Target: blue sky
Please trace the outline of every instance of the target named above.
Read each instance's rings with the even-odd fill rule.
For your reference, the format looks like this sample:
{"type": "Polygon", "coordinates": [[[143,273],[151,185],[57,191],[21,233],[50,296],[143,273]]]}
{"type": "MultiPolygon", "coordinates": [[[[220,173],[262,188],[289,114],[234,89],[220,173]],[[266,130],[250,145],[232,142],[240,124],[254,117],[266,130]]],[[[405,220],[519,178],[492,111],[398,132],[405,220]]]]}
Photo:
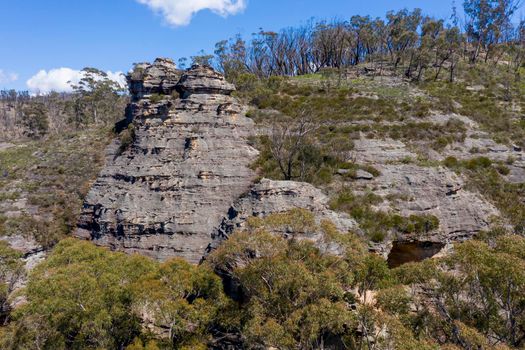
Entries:
{"type": "Polygon", "coordinates": [[[247,36],[261,28],[275,30],[302,23],[310,18],[327,19],[335,18],[346,19],[355,14],[377,16],[384,16],[387,10],[421,7],[425,13],[440,17],[450,17],[453,0],[366,0],[247,0],[243,11],[240,5],[235,8],[235,0],[0,0],[0,33],[3,39],[0,45],[0,88],[27,89],[27,81],[41,70],[48,71],[59,68],[68,68],[72,71],[60,71],[64,74],[90,66],[113,72],[129,70],[133,62],[150,61],[159,56],[176,58],[193,55],[202,49],[211,52],[216,41],[232,37],[237,33],[247,36]],[[208,3],[215,7],[215,12],[205,9],[194,14],[189,24],[180,26],[169,25],[167,18],[147,4],[168,7],[168,15],[171,7],[171,22],[181,22],[188,18],[180,14],[180,9],[187,14],[187,7],[208,3]],[[216,14],[223,6],[222,15],[216,14]],[[224,16],[229,10],[232,14],[224,16]]]}

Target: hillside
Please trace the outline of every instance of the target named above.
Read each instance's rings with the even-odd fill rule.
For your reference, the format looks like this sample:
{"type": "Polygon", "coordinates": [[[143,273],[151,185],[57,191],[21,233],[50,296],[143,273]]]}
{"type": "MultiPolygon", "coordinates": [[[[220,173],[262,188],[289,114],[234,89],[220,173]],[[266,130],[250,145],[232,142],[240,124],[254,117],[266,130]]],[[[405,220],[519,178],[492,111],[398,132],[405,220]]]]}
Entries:
{"type": "Polygon", "coordinates": [[[128,95],[102,71],[87,67],[72,93],[37,95],[13,91],[0,93],[0,349],[297,349],[365,349],[369,350],[414,349],[522,349],[525,345],[525,88],[525,23],[514,26],[509,19],[518,4],[501,2],[487,9],[467,1],[464,10],[471,20],[466,29],[423,15],[420,10],[389,12],[384,19],[355,16],[348,21],[318,22],[277,32],[259,31],[249,43],[240,37],[217,43],[215,55],[194,55],[190,68],[178,67],[169,57],[135,64],[127,75],[128,95]],[[493,21],[484,27],[484,15],[493,21]]]}
{"type": "MultiPolygon", "coordinates": [[[[150,76],[172,62],[158,59],[133,85],[133,97],[127,120],[132,121],[103,153],[112,133],[102,127],[50,136],[40,140],[13,140],[3,143],[1,154],[4,171],[2,205],[2,236],[21,256],[29,268],[45,258],[29,280],[28,303],[13,314],[12,326],[28,323],[32,314],[45,312],[38,304],[68,299],[71,291],[43,302],[35,283],[52,283],[45,276],[52,268],[67,282],[74,265],[89,274],[109,273],[107,279],[119,278],[111,266],[113,258],[123,260],[121,264],[139,264],[154,275],[168,273],[166,268],[189,269],[191,275],[216,271],[224,280],[227,295],[244,306],[256,286],[246,273],[255,266],[241,258],[253,249],[275,269],[279,269],[276,259],[298,249],[318,250],[318,261],[341,259],[338,264],[348,264],[351,282],[332,281],[347,294],[354,288],[355,298],[366,298],[355,320],[351,314],[346,315],[360,330],[360,317],[369,317],[367,290],[382,289],[371,301],[383,303],[395,321],[403,304],[390,311],[389,304],[411,289],[413,297],[396,301],[413,305],[440,305],[434,294],[420,295],[421,284],[431,283],[432,293],[452,293],[438,280],[449,278],[447,265],[456,270],[479,265],[480,272],[507,249],[500,259],[520,259],[521,238],[506,236],[504,232],[519,232],[522,226],[523,154],[519,138],[520,112],[500,100],[492,117],[511,118],[503,130],[486,121],[485,98],[498,99],[501,85],[481,86],[470,82],[415,84],[398,77],[348,72],[345,79],[329,74],[252,81],[228,97],[232,89],[225,83],[216,91],[212,79],[223,79],[207,68],[197,66],[185,73],[172,68],[170,75],[150,76]],[[46,250],[73,230],[85,199],[80,228],[92,232],[81,236],[126,252],[142,252],[161,261],[173,256],[189,257],[182,251],[195,247],[192,263],[207,255],[205,264],[197,268],[176,260],[159,265],[150,261],[108,253],[80,242],[64,240],[46,260],[46,250]],[[137,230],[125,223],[121,229],[93,231],[95,226],[123,224],[101,208],[99,195],[110,197],[115,213],[130,215],[137,230]],[[203,217],[198,191],[205,196],[221,194],[222,209],[213,209],[215,220],[209,214],[203,217]],[[172,93],[184,75],[196,87],[191,98],[180,89],[181,97],[172,93]],[[167,213],[175,226],[183,223],[188,228],[170,233],[168,224],[161,230],[153,229],[167,213]],[[234,118],[225,131],[217,134],[217,111],[227,110],[222,118],[234,118]],[[193,195],[184,199],[167,184],[185,184],[193,195]],[[175,217],[191,204],[199,208],[191,211],[197,215],[192,221],[175,217]],[[221,180],[219,171],[246,176],[246,182],[221,180]],[[489,240],[489,247],[479,241],[456,249],[453,244],[475,238],[489,240]],[[436,280],[429,279],[417,269],[425,268],[444,274],[436,280]],[[200,244],[192,243],[193,227],[202,227],[200,237],[208,237],[200,244]],[[229,136],[237,155],[230,160],[224,156],[229,136]],[[404,265],[388,272],[386,262],[392,267],[439,255],[418,265],[404,265]],[[170,167],[164,176],[155,175],[163,162],[170,167]],[[189,182],[192,166],[201,184],[189,182]],[[475,254],[487,254],[487,263],[481,256],[469,261],[472,248],[475,254]],[[292,241],[266,237],[267,232],[273,232],[292,241]],[[278,165],[282,160],[291,160],[291,169],[278,165]],[[79,261],[73,265],[61,265],[64,258],[79,261]],[[246,160],[245,170],[229,172],[246,160]],[[144,180],[127,173],[125,169],[143,174],[144,180]],[[228,88],[227,95],[205,95],[228,88]],[[184,173],[187,180],[166,177],[184,173]],[[254,149],[243,156],[239,147],[254,149]],[[300,144],[295,154],[287,147],[300,144]],[[279,154],[273,144],[283,144],[279,154]],[[102,222],[85,226],[91,219],[102,222]],[[297,139],[299,129],[308,131],[297,139]],[[411,288],[400,290],[397,282],[411,288]],[[241,186],[236,195],[231,186],[241,186]],[[163,236],[175,241],[162,243],[163,236]],[[130,202],[136,192],[138,203],[130,202]],[[235,238],[219,243],[231,234],[235,238]],[[173,161],[180,158],[179,170],[173,161]],[[93,181],[105,165],[98,181],[93,181]],[[170,198],[157,203],[157,197],[170,198]],[[187,129],[188,135],[175,134],[187,129]],[[92,194],[85,197],[92,183],[92,194]],[[125,195],[119,200],[117,189],[125,195]],[[225,193],[235,194],[226,200],[225,193]]],[[[240,346],[236,328],[216,318],[206,326],[216,338],[222,331],[229,335],[214,346],[240,346]]],[[[138,275],[119,287],[121,294],[144,283],[138,275]]],[[[147,294],[136,300],[156,300],[160,311],[168,307],[163,297],[147,294]]],[[[162,339],[162,319],[144,321],[162,339]]],[[[242,329],[248,341],[256,341],[255,328],[242,329]]],[[[307,282],[313,293],[325,293],[313,281],[307,282]]],[[[88,288],[105,296],[105,288],[97,284],[88,288]]],[[[403,317],[422,317],[419,311],[406,311],[403,317]]],[[[203,197],[204,203],[220,203],[203,197]]],[[[400,323],[396,332],[408,329],[400,323]]],[[[333,267],[326,266],[326,272],[331,276],[333,267]]],[[[310,308],[314,300],[302,301],[310,308]]],[[[343,307],[337,303],[324,309],[343,307]]],[[[218,304],[215,312],[226,312],[218,304]]],[[[254,275],[268,273],[254,269],[254,275]]],[[[321,278],[315,271],[309,278],[321,278]]],[[[16,280],[26,279],[18,272],[16,280]]],[[[199,318],[204,311],[194,311],[199,318]]],[[[205,332],[196,337],[206,339],[205,332]]],[[[298,264],[311,264],[301,259],[298,264]]]]}

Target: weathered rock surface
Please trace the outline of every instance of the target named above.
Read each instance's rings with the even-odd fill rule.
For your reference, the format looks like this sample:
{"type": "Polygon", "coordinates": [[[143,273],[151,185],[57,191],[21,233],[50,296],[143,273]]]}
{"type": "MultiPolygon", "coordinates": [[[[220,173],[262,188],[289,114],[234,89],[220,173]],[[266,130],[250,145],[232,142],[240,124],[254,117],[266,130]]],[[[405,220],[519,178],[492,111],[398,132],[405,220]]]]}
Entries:
{"type": "Polygon", "coordinates": [[[195,66],[179,78],[179,73],[168,60],[157,60],[154,64],[139,66],[144,73],[141,79],[136,75],[129,79],[134,102],[132,103],[135,138],[127,150],[119,154],[119,145],[116,141],[108,150],[107,164],[87,196],[76,236],[93,239],[95,243],[115,249],[138,253],[162,260],[175,256],[179,256],[197,263],[212,240],[211,234],[234,201],[248,191],[256,175],[249,167],[259,153],[247,143],[247,139],[254,130],[253,122],[242,113],[243,109],[230,94],[235,88],[209,67],[195,66]],[[151,99],[151,93],[163,95],[160,101],[151,99]]]}
{"type": "MultiPolygon", "coordinates": [[[[362,138],[356,142],[356,153],[354,157],[360,161],[372,165],[381,172],[380,176],[370,179],[357,179],[354,184],[355,190],[363,192],[372,191],[386,200],[377,209],[388,211],[394,211],[404,216],[429,214],[437,217],[440,222],[439,232],[432,232],[426,237],[417,237],[417,239],[426,241],[446,243],[470,238],[477,233],[490,227],[492,218],[500,215],[497,209],[479,194],[471,192],[466,189],[464,180],[452,171],[444,167],[421,166],[416,164],[404,164],[403,158],[417,159],[417,155],[407,149],[401,141],[388,140],[366,139],[362,138]]],[[[413,236],[406,239],[414,239],[413,236]]]]}
{"type": "MultiPolygon", "coordinates": [[[[307,183],[288,181],[276,181],[264,179],[252,187],[248,193],[233,204],[228,211],[228,215],[224,217],[221,224],[213,234],[214,241],[211,247],[215,247],[235,231],[244,227],[248,218],[253,217],[265,217],[271,214],[285,212],[297,208],[305,209],[313,213],[319,224],[323,220],[329,220],[336,226],[339,231],[344,233],[357,229],[357,223],[345,213],[337,213],[329,209],[328,204],[329,199],[322,191],[307,183]]],[[[285,235],[290,235],[297,239],[306,239],[321,244],[324,236],[319,232],[281,232],[285,235]]]]}
{"type": "Polygon", "coordinates": [[[0,142],[0,151],[2,151],[10,148],[15,147],[15,145],[11,143],[5,142],[0,142]]]}
{"type": "Polygon", "coordinates": [[[455,142],[449,145],[440,153],[437,152],[429,153],[431,159],[438,160],[442,160],[447,157],[454,157],[461,160],[470,159],[476,157],[486,157],[495,162],[503,162],[509,170],[509,174],[505,176],[507,181],[514,183],[521,183],[525,182],[525,153],[522,148],[516,145],[507,145],[501,144],[495,141],[488,132],[482,130],[478,123],[467,117],[455,114],[448,115],[434,115],[429,119],[437,124],[445,124],[448,120],[453,119],[460,120],[467,127],[466,138],[461,142],[455,142]]]}
{"type": "Polygon", "coordinates": [[[28,257],[30,256],[44,251],[44,249],[35,239],[21,235],[22,234],[16,234],[18,235],[0,236],[0,240],[7,242],[11,248],[23,254],[24,257],[28,257]]]}
{"type": "MultiPolygon", "coordinates": [[[[306,209],[314,213],[317,221],[330,220],[344,233],[356,228],[356,223],[347,214],[338,214],[328,209],[328,198],[318,189],[306,183],[264,180],[254,184],[256,175],[249,167],[259,153],[249,145],[247,138],[256,132],[253,121],[245,116],[245,109],[230,94],[236,89],[219,74],[207,66],[195,66],[181,74],[170,60],[158,59],[152,64],[139,64],[128,78],[132,99],[128,111],[128,122],[133,122],[134,140],[125,151],[117,140],[107,150],[106,165],[86,198],[76,235],[112,249],[141,254],[162,260],[178,256],[195,263],[200,261],[204,254],[225,239],[251,216],[261,217],[298,208],[306,209]]],[[[302,232],[300,237],[318,242],[322,241],[322,234],[315,232],[302,232]]],[[[335,251],[337,247],[324,247],[335,251]]]]}
{"type": "Polygon", "coordinates": [[[360,163],[370,163],[375,164],[380,163],[397,162],[407,158],[415,158],[418,156],[408,149],[404,143],[400,141],[391,139],[372,139],[362,138],[354,141],[355,145],[354,154],[352,155],[352,159],[360,163]]]}
{"type": "Polygon", "coordinates": [[[378,167],[382,175],[374,180],[370,181],[376,189],[375,193],[386,197],[397,198],[394,204],[395,208],[404,216],[429,214],[434,215],[440,220],[439,234],[425,238],[432,241],[445,242],[465,239],[489,227],[491,217],[499,215],[498,210],[479,195],[464,189],[464,181],[454,173],[443,167],[422,167],[411,164],[403,164],[399,165],[387,165],[378,167]]]}
{"type": "Polygon", "coordinates": [[[192,94],[221,94],[228,95],[235,91],[235,88],[233,84],[227,82],[222,75],[204,66],[196,66],[191,71],[186,74],[184,74],[177,85],[177,90],[185,97],[192,94]]]}
{"type": "MultiPolygon", "coordinates": [[[[249,145],[248,138],[258,133],[251,119],[245,117],[245,109],[230,94],[236,89],[219,74],[207,66],[195,66],[184,72],[177,70],[173,61],[158,58],[153,64],[139,64],[128,78],[132,99],[127,111],[127,123],[133,121],[134,139],[126,149],[117,140],[107,149],[107,164],[87,196],[76,236],[92,239],[97,244],[128,252],[135,252],[161,260],[177,256],[196,262],[236,230],[244,227],[249,216],[263,217],[301,207],[313,212],[318,222],[325,219],[332,221],[341,232],[359,231],[358,225],[349,215],[332,212],[328,206],[328,198],[318,189],[306,183],[264,180],[254,184],[256,174],[249,167],[259,153],[249,145]]],[[[490,227],[492,217],[500,216],[498,210],[479,194],[466,190],[464,180],[449,169],[438,166],[424,166],[413,163],[419,156],[418,143],[409,144],[393,139],[369,139],[361,135],[348,161],[371,165],[380,172],[380,176],[358,169],[351,183],[355,192],[374,192],[385,200],[376,209],[396,212],[404,216],[429,214],[440,220],[440,230],[428,233],[425,237],[390,237],[379,247],[371,247],[387,255],[395,240],[419,240],[444,246],[451,242],[467,239],[490,227]]],[[[464,143],[446,149],[443,155],[435,151],[430,160],[442,160],[445,155],[464,155],[471,148],[484,146],[491,158],[503,160],[511,153],[517,154],[523,151],[502,146],[481,136],[476,124],[466,117],[434,115],[431,121],[437,124],[445,123],[451,118],[460,119],[470,130],[464,143]]],[[[284,236],[312,240],[321,247],[323,238],[320,232],[281,232],[284,236]]],[[[338,254],[336,246],[322,248],[338,254]]],[[[344,176],[350,171],[341,168],[338,173],[344,176]]],[[[515,164],[520,166],[521,156],[515,164]]]]}
{"type": "Polygon", "coordinates": [[[153,64],[145,63],[140,63],[136,65],[133,71],[128,76],[128,81],[130,92],[134,100],[139,100],[148,95],[157,94],[164,94],[168,95],[172,92],[182,76],[182,71],[177,69],[175,64],[171,59],[163,58],[157,58],[153,64]]]}
{"type": "Polygon", "coordinates": [[[506,178],[509,182],[516,183],[521,183],[525,182],[525,153],[518,147],[512,147],[497,143],[493,140],[490,137],[486,132],[477,131],[475,132],[469,132],[466,139],[461,143],[455,143],[447,147],[443,153],[446,156],[451,156],[460,159],[468,159],[476,157],[486,157],[495,162],[501,162],[506,164],[510,171],[506,178]]]}

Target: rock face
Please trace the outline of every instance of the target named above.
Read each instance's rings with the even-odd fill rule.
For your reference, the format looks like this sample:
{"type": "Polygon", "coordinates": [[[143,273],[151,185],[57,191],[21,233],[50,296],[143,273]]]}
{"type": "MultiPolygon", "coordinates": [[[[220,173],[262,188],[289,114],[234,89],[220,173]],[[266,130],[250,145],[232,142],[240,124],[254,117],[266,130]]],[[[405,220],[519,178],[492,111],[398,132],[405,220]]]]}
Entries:
{"type": "Polygon", "coordinates": [[[509,170],[509,174],[504,175],[507,181],[518,184],[525,182],[525,153],[521,147],[517,145],[505,145],[495,141],[488,132],[482,130],[480,126],[474,121],[467,117],[455,114],[450,115],[435,115],[432,118],[435,123],[445,124],[449,119],[456,119],[462,121],[467,128],[465,140],[461,142],[455,142],[445,148],[441,154],[432,154],[431,158],[437,160],[442,160],[446,157],[453,157],[463,160],[482,156],[490,159],[495,162],[503,162],[509,170]]]}
{"type": "Polygon", "coordinates": [[[153,64],[145,63],[140,63],[136,65],[133,71],[128,76],[128,82],[131,95],[135,101],[142,99],[146,96],[154,94],[162,94],[169,95],[173,91],[183,72],[177,70],[175,63],[171,59],[161,58],[157,58],[153,64]]]}
{"type": "MultiPolygon", "coordinates": [[[[276,181],[265,179],[255,184],[247,194],[237,200],[228,211],[228,215],[224,217],[221,224],[213,234],[214,241],[211,247],[215,247],[237,229],[242,228],[249,217],[265,217],[271,214],[285,212],[297,208],[305,209],[313,213],[317,221],[328,220],[332,222],[340,232],[348,232],[352,230],[358,230],[357,223],[346,214],[334,212],[328,208],[328,197],[318,189],[309,184],[290,181],[276,181]]],[[[290,232],[296,239],[307,239],[316,243],[321,243],[323,236],[320,232],[310,232],[299,234],[290,232]]],[[[338,254],[337,250],[331,252],[338,254]]],[[[289,232],[283,232],[286,236],[289,232]]],[[[334,246],[329,248],[338,249],[334,246]]]]}
{"type": "MultiPolygon", "coordinates": [[[[366,193],[371,191],[385,200],[377,209],[390,212],[394,212],[407,217],[411,215],[433,215],[437,217],[440,223],[438,231],[415,237],[395,237],[391,239],[403,241],[420,241],[446,244],[471,238],[481,231],[489,229],[493,218],[501,216],[499,211],[489,202],[478,193],[472,192],[465,188],[465,180],[449,169],[441,166],[423,166],[409,162],[404,162],[404,159],[416,159],[417,155],[408,149],[403,142],[387,139],[382,140],[362,138],[356,141],[356,154],[352,155],[359,161],[371,165],[378,169],[381,175],[371,179],[357,178],[353,187],[359,192],[366,193]]],[[[392,246],[381,244],[375,250],[387,255],[392,246]]]]}
{"type": "Polygon", "coordinates": [[[396,198],[393,204],[397,211],[404,216],[432,214],[440,220],[439,234],[432,233],[429,237],[419,237],[430,241],[447,243],[453,241],[463,240],[471,237],[480,231],[489,228],[491,218],[499,215],[497,209],[485,200],[478,194],[466,190],[462,179],[451,171],[443,167],[422,167],[411,164],[395,164],[391,165],[377,165],[382,175],[372,181],[362,182],[363,186],[372,186],[377,189],[375,193],[384,197],[396,198]]]}
{"type": "Polygon", "coordinates": [[[133,101],[128,108],[128,119],[133,121],[134,139],[124,151],[117,140],[107,150],[107,164],[87,196],[76,235],[81,237],[91,239],[97,244],[128,252],[135,252],[161,260],[176,256],[182,257],[191,262],[198,262],[212,240],[211,234],[235,200],[248,191],[256,175],[249,167],[258,155],[257,151],[249,145],[247,139],[254,130],[253,122],[244,116],[243,109],[231,95],[235,88],[220,75],[207,66],[195,66],[185,72],[178,71],[172,61],[158,58],[153,64],[139,64],[128,78],[133,101]]]}

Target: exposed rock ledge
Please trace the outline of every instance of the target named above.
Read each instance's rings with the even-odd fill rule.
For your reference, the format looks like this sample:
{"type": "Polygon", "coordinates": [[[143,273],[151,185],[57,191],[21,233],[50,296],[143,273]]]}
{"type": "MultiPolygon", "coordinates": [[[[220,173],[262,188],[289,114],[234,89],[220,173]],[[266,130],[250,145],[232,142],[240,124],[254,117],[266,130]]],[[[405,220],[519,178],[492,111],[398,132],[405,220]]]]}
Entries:
{"type": "MultiPolygon", "coordinates": [[[[335,212],[329,209],[328,204],[329,199],[321,191],[310,184],[290,181],[275,181],[264,179],[259,183],[254,185],[246,195],[238,199],[228,211],[228,215],[224,217],[220,225],[212,234],[214,241],[210,247],[213,249],[237,229],[242,229],[249,217],[265,217],[271,214],[285,212],[295,208],[305,209],[313,213],[318,223],[323,220],[330,220],[340,232],[358,231],[357,223],[347,214],[335,212]]],[[[301,233],[291,232],[296,239],[307,239],[321,246],[323,238],[322,234],[318,232],[305,232],[301,233]]],[[[337,254],[339,246],[323,247],[337,254]]],[[[286,236],[289,232],[283,232],[286,236]]]]}

